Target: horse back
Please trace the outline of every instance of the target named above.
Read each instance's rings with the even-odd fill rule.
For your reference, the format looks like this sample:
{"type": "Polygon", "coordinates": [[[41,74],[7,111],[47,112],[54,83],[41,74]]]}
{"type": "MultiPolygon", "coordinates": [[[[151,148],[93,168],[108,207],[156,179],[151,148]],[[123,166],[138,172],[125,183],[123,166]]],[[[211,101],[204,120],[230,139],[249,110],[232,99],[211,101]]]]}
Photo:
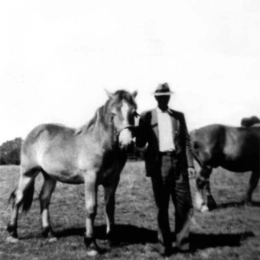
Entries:
{"type": "Polygon", "coordinates": [[[201,165],[207,165],[213,167],[221,166],[228,169],[236,171],[243,170],[250,170],[250,166],[252,168],[260,154],[260,127],[247,128],[241,127],[234,127],[214,124],[216,125],[211,125],[200,128],[191,132],[191,146],[195,159],[197,159],[201,165]]]}
{"type": "Polygon", "coordinates": [[[41,124],[33,129],[27,136],[23,143],[21,151],[21,163],[23,163],[27,158],[31,161],[35,161],[42,154],[54,148],[59,149],[59,150],[64,149],[68,142],[72,138],[75,131],[74,129],[65,127],[61,125],[55,124],[41,124]]]}
{"type": "Polygon", "coordinates": [[[23,144],[22,148],[23,152],[26,152],[28,148],[38,144],[40,141],[47,143],[53,142],[58,143],[64,142],[66,140],[70,139],[73,135],[75,131],[74,129],[66,127],[61,125],[55,124],[41,124],[33,129],[27,136],[23,144]]]}

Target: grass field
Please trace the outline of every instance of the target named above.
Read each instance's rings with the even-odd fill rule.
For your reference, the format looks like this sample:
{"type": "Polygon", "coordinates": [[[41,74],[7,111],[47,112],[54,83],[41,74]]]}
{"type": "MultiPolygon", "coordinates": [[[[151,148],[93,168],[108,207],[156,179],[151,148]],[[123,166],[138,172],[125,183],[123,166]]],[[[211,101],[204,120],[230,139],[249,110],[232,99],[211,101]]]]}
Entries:
{"type": "MultiPolygon", "coordinates": [[[[7,236],[6,225],[9,219],[10,209],[7,202],[10,193],[15,187],[18,180],[19,168],[15,166],[0,167],[0,259],[7,260],[30,260],[43,259],[68,260],[87,259],[83,238],[85,229],[84,190],[83,185],[67,185],[59,183],[53,195],[50,211],[53,229],[59,238],[58,242],[48,243],[41,235],[41,228],[38,197],[42,180],[40,175],[37,179],[33,204],[29,213],[20,215],[18,229],[18,234],[21,240],[16,244],[9,244],[5,241],[7,236]]],[[[219,206],[216,210],[204,214],[196,212],[192,226],[191,241],[194,252],[186,254],[177,253],[168,258],[173,260],[204,259],[216,260],[227,259],[244,259],[253,260],[260,259],[260,188],[258,187],[253,196],[254,202],[252,206],[244,205],[240,202],[248,182],[249,174],[241,174],[229,172],[218,168],[212,175],[211,182],[213,194],[219,206]]],[[[99,190],[99,204],[96,225],[97,243],[108,251],[94,259],[161,259],[160,254],[155,250],[156,240],[156,211],[149,178],[145,177],[143,162],[128,162],[121,175],[121,180],[117,191],[116,214],[117,229],[119,244],[110,249],[105,238],[105,230],[104,207],[102,199],[103,192],[101,186],[99,190]]],[[[174,230],[174,209],[171,205],[169,212],[171,219],[172,232],[174,230]]]]}

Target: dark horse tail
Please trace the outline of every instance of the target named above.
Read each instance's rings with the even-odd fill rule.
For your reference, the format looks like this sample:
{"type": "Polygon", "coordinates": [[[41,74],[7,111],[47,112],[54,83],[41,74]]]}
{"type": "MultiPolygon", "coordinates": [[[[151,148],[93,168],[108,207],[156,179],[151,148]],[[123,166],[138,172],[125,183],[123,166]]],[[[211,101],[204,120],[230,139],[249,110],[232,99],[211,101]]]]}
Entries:
{"type": "MultiPolygon", "coordinates": [[[[23,212],[27,212],[30,208],[32,204],[33,200],[34,189],[34,185],[35,181],[33,180],[29,185],[25,191],[24,191],[22,203],[22,210],[23,212]]],[[[9,204],[10,202],[13,206],[15,203],[17,194],[16,196],[16,193],[17,189],[15,189],[10,195],[9,200],[9,204]]]]}

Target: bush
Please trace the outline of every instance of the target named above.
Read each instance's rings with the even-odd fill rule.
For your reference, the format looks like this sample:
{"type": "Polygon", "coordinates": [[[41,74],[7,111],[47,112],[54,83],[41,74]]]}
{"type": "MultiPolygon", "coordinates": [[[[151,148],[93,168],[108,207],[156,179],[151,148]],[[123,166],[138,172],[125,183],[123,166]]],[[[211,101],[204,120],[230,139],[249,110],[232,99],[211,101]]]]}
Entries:
{"type": "Polygon", "coordinates": [[[3,143],[0,147],[0,165],[11,165],[9,164],[19,165],[20,163],[20,152],[22,143],[22,139],[20,138],[16,138],[16,139],[3,143]]]}

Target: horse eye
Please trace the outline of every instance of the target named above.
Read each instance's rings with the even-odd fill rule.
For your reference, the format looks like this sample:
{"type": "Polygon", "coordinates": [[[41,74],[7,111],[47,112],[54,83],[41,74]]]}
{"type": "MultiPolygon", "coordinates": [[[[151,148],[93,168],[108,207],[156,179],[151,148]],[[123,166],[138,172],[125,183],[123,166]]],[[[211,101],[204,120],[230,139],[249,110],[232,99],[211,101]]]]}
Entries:
{"type": "Polygon", "coordinates": [[[116,115],[116,113],[112,112],[111,115],[111,120],[113,120],[116,115]]]}
{"type": "Polygon", "coordinates": [[[135,116],[136,118],[140,116],[135,110],[133,113],[134,118],[135,116]]]}

